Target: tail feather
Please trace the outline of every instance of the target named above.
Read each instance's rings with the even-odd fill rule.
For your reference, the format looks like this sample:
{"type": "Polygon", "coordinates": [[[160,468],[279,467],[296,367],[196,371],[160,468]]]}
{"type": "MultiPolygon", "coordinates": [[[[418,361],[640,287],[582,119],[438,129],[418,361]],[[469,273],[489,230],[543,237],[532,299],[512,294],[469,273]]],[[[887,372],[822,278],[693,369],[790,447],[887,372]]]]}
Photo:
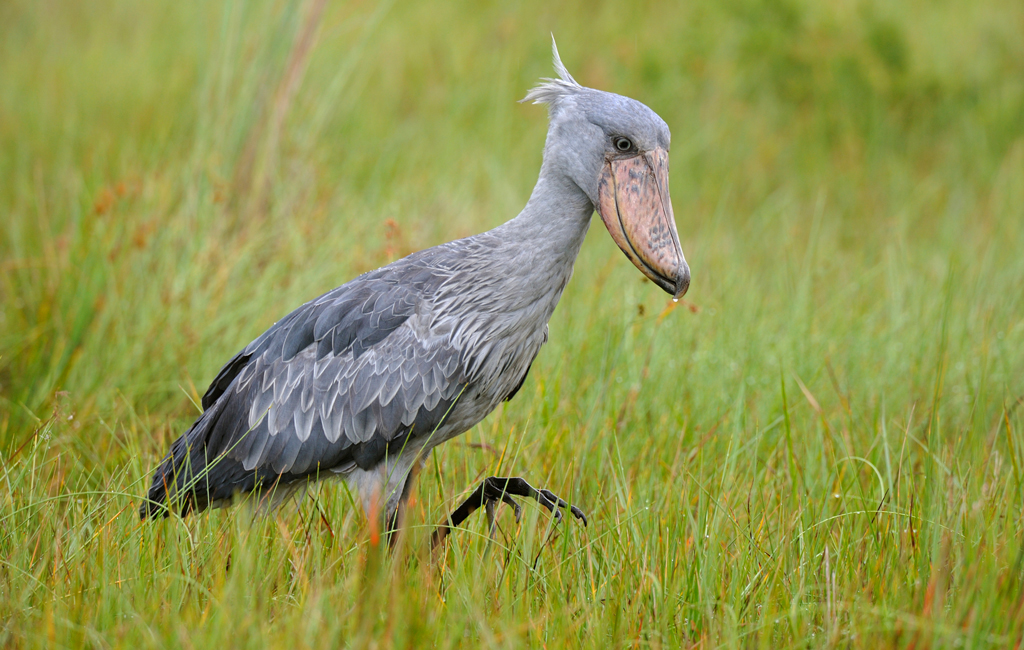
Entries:
{"type": "Polygon", "coordinates": [[[209,435],[217,423],[223,410],[223,402],[217,402],[200,416],[188,431],[176,440],[154,474],[147,496],[140,505],[139,512],[140,519],[169,516],[171,509],[179,510],[183,516],[194,510],[201,511],[207,508],[212,500],[210,473],[212,468],[208,456],[208,445],[209,435]]]}
{"type": "Polygon", "coordinates": [[[241,461],[228,455],[230,441],[237,438],[238,429],[244,431],[247,426],[244,403],[222,396],[201,415],[187,432],[175,441],[155,472],[147,495],[140,504],[139,515],[141,520],[169,516],[172,510],[184,516],[193,511],[198,512],[230,502],[236,495],[259,491],[264,486],[286,488],[296,481],[305,481],[306,475],[276,474],[269,466],[246,471],[241,461]]]}
{"type": "Polygon", "coordinates": [[[241,461],[230,453],[248,431],[247,404],[235,395],[224,395],[208,408],[184,435],[177,439],[154,473],[148,493],[138,508],[141,520],[169,516],[172,511],[185,515],[228,504],[238,495],[251,493],[270,494],[269,500],[260,502],[260,507],[272,509],[286,496],[304,485],[312,476],[319,476],[319,463],[312,469],[294,474],[288,472],[277,474],[270,465],[246,470],[241,461]]]}

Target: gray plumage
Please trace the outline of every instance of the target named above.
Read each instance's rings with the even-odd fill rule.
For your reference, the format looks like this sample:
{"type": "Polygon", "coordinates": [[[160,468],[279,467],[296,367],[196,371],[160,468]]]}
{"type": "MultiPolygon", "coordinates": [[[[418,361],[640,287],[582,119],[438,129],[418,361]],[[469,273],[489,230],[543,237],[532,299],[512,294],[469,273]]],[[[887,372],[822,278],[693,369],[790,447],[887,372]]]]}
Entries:
{"type": "Polygon", "coordinates": [[[549,104],[551,119],[540,176],[526,207],[518,216],[491,231],[424,250],[360,276],[289,313],[230,360],[213,381],[202,400],[203,414],[175,444],[156,472],[141,516],[166,513],[165,504],[175,498],[184,511],[229,503],[234,495],[254,492],[273,503],[312,480],[333,476],[344,478],[357,490],[367,512],[392,519],[407,493],[406,478],[433,447],[469,429],[518,391],[547,336],[547,324],[568,280],[598,199],[597,173],[606,158],[609,134],[624,133],[640,148],[668,147],[669,135],[665,123],[647,107],[631,99],[578,86],[554,52],[559,79],[545,82],[526,97],[549,104]]]}

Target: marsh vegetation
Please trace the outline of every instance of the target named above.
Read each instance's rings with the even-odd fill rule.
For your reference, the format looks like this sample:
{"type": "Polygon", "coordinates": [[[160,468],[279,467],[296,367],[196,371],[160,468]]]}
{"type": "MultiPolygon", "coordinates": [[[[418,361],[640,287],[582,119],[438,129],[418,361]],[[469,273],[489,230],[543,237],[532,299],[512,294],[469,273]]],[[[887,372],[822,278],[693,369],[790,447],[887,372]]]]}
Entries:
{"type": "Polygon", "coordinates": [[[1024,619],[1024,4],[1008,0],[890,3],[769,0],[681,3],[339,3],[16,2],[0,7],[0,645],[15,647],[856,647],[1008,647],[1021,641],[1024,619]],[[412,502],[405,541],[393,556],[383,554],[343,485],[319,485],[301,504],[252,523],[237,509],[141,525],[135,512],[150,470],[196,416],[199,397],[224,361],[290,309],[360,273],[421,248],[493,227],[519,212],[537,175],[546,124],[543,108],[515,103],[550,68],[549,31],[556,33],[564,62],[583,84],[639,98],[672,127],[672,194],[680,235],[693,275],[691,291],[677,306],[642,278],[595,224],[551,326],[551,334],[518,398],[433,454],[412,502]],[[545,512],[528,503],[520,525],[502,508],[497,542],[488,544],[483,516],[451,537],[447,554],[433,566],[426,552],[430,529],[483,475],[527,475],[585,508],[591,525],[552,525],[545,512]]]}

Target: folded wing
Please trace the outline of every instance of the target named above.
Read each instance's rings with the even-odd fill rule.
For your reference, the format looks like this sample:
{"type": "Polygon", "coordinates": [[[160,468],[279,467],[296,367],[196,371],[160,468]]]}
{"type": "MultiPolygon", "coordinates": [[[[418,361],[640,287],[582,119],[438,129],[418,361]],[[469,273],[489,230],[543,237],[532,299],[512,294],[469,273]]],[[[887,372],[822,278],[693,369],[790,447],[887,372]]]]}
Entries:
{"type": "Polygon", "coordinates": [[[429,297],[444,279],[428,267],[410,263],[369,273],[300,307],[269,329],[226,364],[203,397],[204,412],[188,432],[177,440],[157,471],[141,515],[153,515],[171,495],[179,494],[183,509],[201,509],[240,492],[249,492],[272,483],[285,485],[318,474],[372,468],[387,454],[396,454],[412,439],[433,434],[467,383],[463,362],[447,335],[434,333],[429,297]]]}

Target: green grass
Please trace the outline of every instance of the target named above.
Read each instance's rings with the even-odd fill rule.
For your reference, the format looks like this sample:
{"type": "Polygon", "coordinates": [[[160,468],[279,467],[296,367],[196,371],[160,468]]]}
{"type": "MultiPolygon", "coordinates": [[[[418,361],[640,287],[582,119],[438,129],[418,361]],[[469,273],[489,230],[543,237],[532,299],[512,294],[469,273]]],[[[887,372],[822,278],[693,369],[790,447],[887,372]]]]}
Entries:
{"type": "Polygon", "coordinates": [[[1024,618],[1024,4],[1011,0],[888,3],[758,0],[688,3],[338,3],[308,3],[16,2],[0,5],[0,643],[13,647],[851,647],[1007,647],[1022,643],[1024,618]],[[238,509],[141,525],[134,514],[149,471],[196,415],[198,397],[225,360],[290,309],[364,271],[420,248],[492,227],[519,212],[537,175],[546,123],[543,109],[515,103],[549,68],[551,30],[569,68],[583,83],[636,97],[661,114],[673,130],[672,187],[679,232],[694,275],[691,291],[677,308],[637,273],[596,223],[521,395],[464,436],[437,449],[420,480],[404,545],[390,558],[372,543],[359,509],[341,484],[321,485],[302,504],[253,523],[238,509]],[[454,535],[447,556],[433,566],[426,551],[429,530],[466,491],[489,474],[519,474],[573,498],[590,516],[589,528],[568,522],[556,528],[532,505],[520,525],[502,508],[498,542],[488,545],[482,515],[454,535]]]}

